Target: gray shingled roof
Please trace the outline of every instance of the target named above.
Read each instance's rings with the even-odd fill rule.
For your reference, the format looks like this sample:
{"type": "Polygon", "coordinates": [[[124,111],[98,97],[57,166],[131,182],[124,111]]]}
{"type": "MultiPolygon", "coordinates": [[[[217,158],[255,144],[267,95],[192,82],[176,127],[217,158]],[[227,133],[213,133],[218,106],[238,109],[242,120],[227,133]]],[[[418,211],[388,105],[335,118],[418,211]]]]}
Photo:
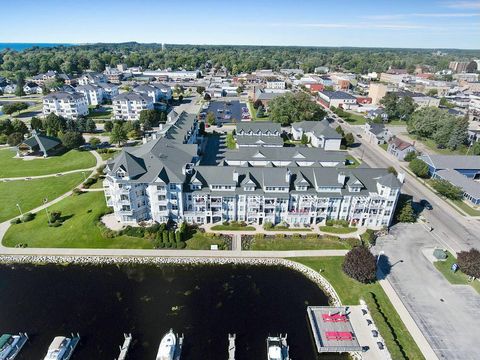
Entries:
{"type": "Polygon", "coordinates": [[[262,146],[266,145],[283,147],[283,139],[279,136],[268,136],[244,135],[242,136],[237,136],[236,141],[239,146],[251,146],[255,145],[262,146]]]}
{"type": "Polygon", "coordinates": [[[473,180],[465,176],[454,170],[439,170],[436,175],[448,181],[455,186],[460,187],[463,191],[476,199],[480,199],[480,183],[473,180]]]}
{"type": "Polygon", "coordinates": [[[251,132],[256,133],[259,131],[263,133],[270,131],[271,133],[276,132],[281,133],[281,126],[279,123],[267,122],[241,122],[236,124],[236,130],[237,134],[242,131],[246,132],[253,131],[251,132]]]}
{"type": "Polygon", "coordinates": [[[51,150],[60,145],[61,143],[60,139],[54,137],[48,136],[34,132],[32,136],[21,143],[26,145],[32,149],[36,149],[38,148],[47,152],[47,154],[51,150]]]}
{"type": "Polygon", "coordinates": [[[246,147],[239,149],[225,151],[224,156],[227,162],[230,160],[235,160],[256,161],[260,160],[269,161],[311,161],[316,163],[321,162],[327,162],[331,161],[336,162],[344,162],[346,157],[346,153],[339,151],[327,151],[318,148],[304,147],[283,147],[279,148],[273,147],[251,148],[246,147]]]}
{"type": "Polygon", "coordinates": [[[318,137],[322,136],[328,139],[342,139],[342,136],[334,129],[329,125],[328,120],[325,119],[320,121],[304,121],[292,123],[292,127],[296,129],[296,130],[301,129],[305,132],[310,132],[314,134],[314,135],[318,137]]]}
{"type": "Polygon", "coordinates": [[[146,95],[139,93],[129,92],[125,92],[127,93],[123,93],[116,96],[111,100],[116,101],[137,101],[152,102],[151,98],[146,95]]]}
{"type": "Polygon", "coordinates": [[[352,95],[342,91],[332,91],[324,90],[320,92],[330,99],[357,99],[352,95]]]}
{"type": "Polygon", "coordinates": [[[457,169],[480,170],[480,156],[454,155],[423,155],[419,157],[419,158],[428,164],[432,166],[437,170],[444,169],[457,169]]]}
{"type": "Polygon", "coordinates": [[[70,101],[84,98],[84,95],[80,93],[71,93],[59,91],[60,92],[54,92],[49,94],[44,97],[44,99],[51,100],[68,100],[70,101]]]}

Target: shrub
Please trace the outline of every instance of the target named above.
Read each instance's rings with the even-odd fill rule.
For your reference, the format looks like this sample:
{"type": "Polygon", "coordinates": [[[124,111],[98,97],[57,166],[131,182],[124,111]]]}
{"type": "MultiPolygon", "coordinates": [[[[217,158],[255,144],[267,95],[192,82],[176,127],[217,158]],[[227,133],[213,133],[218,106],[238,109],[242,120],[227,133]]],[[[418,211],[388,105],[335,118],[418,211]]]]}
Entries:
{"type": "Polygon", "coordinates": [[[366,247],[362,246],[356,246],[345,255],[344,261],[342,267],[343,271],[350,277],[362,283],[368,283],[373,282],[376,278],[376,261],[375,257],[366,247]]]}
{"type": "Polygon", "coordinates": [[[82,190],[78,188],[74,188],[72,191],[73,195],[80,195],[84,193],[82,190]]]}
{"type": "Polygon", "coordinates": [[[463,251],[458,253],[457,262],[462,272],[463,272],[467,275],[472,276],[476,278],[480,278],[480,252],[473,248],[468,251],[463,251]]]}
{"type": "Polygon", "coordinates": [[[14,218],[16,219],[12,219],[10,222],[10,224],[14,225],[16,224],[20,224],[22,222],[20,218],[14,218]]]}
{"type": "Polygon", "coordinates": [[[362,242],[363,240],[364,245],[368,245],[372,246],[375,245],[376,238],[375,231],[371,229],[367,229],[361,236],[362,242]]]}
{"type": "Polygon", "coordinates": [[[413,160],[417,158],[417,153],[415,151],[411,151],[407,153],[404,158],[405,161],[410,162],[413,160]]]}
{"type": "Polygon", "coordinates": [[[35,214],[30,213],[26,213],[22,216],[21,220],[22,222],[26,222],[31,221],[35,218],[35,214]]]}
{"type": "Polygon", "coordinates": [[[406,201],[401,207],[399,213],[398,211],[397,220],[398,222],[411,223],[417,222],[416,221],[416,214],[412,206],[412,205],[411,201],[406,201]]]}
{"type": "Polygon", "coordinates": [[[424,178],[427,178],[429,174],[429,168],[427,164],[423,161],[421,159],[415,158],[409,163],[409,167],[416,176],[424,178]]]}
{"type": "Polygon", "coordinates": [[[355,238],[352,237],[350,238],[345,239],[345,240],[350,247],[353,248],[361,245],[361,241],[357,238],[355,238]]]}
{"type": "Polygon", "coordinates": [[[0,143],[1,145],[6,144],[8,140],[8,136],[4,134],[0,134],[0,143]]]}
{"type": "Polygon", "coordinates": [[[62,221],[58,220],[57,220],[53,222],[51,222],[47,225],[50,227],[58,227],[62,225],[62,221]]]}
{"type": "Polygon", "coordinates": [[[327,219],[325,223],[326,223],[326,226],[333,226],[334,224],[334,220],[330,219],[327,219]]]}
{"type": "Polygon", "coordinates": [[[183,241],[179,241],[177,244],[177,248],[180,249],[184,249],[186,247],[186,243],[183,241]]]}
{"type": "Polygon", "coordinates": [[[460,188],[443,179],[436,179],[431,181],[431,184],[434,189],[440,194],[451,200],[461,200],[463,197],[463,190],[460,188]]]}
{"type": "Polygon", "coordinates": [[[98,178],[91,177],[89,178],[88,178],[84,181],[83,186],[85,188],[89,188],[94,184],[97,182],[98,178]]]}
{"type": "Polygon", "coordinates": [[[263,227],[265,230],[269,230],[273,228],[274,226],[272,222],[270,222],[268,221],[264,223],[263,227]]]}

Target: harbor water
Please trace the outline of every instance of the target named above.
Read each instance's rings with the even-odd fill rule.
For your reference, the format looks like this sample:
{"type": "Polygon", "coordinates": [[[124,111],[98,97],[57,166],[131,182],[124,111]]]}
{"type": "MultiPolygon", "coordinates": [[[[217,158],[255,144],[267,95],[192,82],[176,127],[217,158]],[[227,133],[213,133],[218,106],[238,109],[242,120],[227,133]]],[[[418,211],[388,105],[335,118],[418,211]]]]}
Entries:
{"type": "MultiPolygon", "coordinates": [[[[82,339],[73,356],[72,360],[113,360],[119,353],[119,346],[124,342],[123,333],[132,333],[133,340],[128,359],[155,359],[161,337],[171,328],[185,336],[181,360],[226,360],[228,356],[228,333],[236,333],[236,359],[266,359],[266,339],[268,335],[287,334],[291,357],[296,360],[311,360],[317,358],[306,315],[307,305],[328,305],[328,299],[318,286],[296,271],[278,266],[217,265],[213,266],[145,265],[99,265],[95,266],[65,265],[0,265],[0,333],[28,332],[30,339],[17,358],[21,360],[42,359],[54,336],[80,333],[82,339]]],[[[320,359],[347,359],[339,355],[323,355],[320,359]]]]}

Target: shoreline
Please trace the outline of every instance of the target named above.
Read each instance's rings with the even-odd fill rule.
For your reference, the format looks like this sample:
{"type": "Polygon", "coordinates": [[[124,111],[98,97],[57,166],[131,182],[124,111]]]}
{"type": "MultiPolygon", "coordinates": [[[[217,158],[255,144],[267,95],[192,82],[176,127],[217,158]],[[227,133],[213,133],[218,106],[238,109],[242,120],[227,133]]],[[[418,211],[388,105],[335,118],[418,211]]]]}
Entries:
{"type": "Polygon", "coordinates": [[[325,293],[329,299],[329,304],[333,306],[340,306],[341,302],[334,288],[324,277],[314,270],[302,264],[283,258],[231,258],[185,257],[181,258],[163,257],[126,257],[104,256],[57,256],[59,255],[47,256],[13,255],[0,255],[0,264],[7,265],[23,264],[40,265],[50,264],[63,265],[67,264],[80,265],[186,265],[239,265],[262,266],[282,266],[297,271],[314,283],[325,293]]]}

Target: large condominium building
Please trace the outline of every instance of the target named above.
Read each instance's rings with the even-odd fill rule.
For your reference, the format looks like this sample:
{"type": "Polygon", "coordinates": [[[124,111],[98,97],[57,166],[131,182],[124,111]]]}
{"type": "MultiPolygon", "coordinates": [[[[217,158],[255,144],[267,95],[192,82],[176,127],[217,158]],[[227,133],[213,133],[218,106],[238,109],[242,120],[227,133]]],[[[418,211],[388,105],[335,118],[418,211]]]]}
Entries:
{"type": "Polygon", "coordinates": [[[54,92],[47,95],[43,98],[43,114],[47,115],[51,113],[70,119],[76,119],[81,116],[88,115],[88,105],[87,100],[83,94],[79,93],[58,92],[54,92]]]}
{"type": "Polygon", "coordinates": [[[104,99],[104,92],[103,88],[95,84],[89,84],[85,85],[80,85],[75,88],[76,91],[84,95],[87,101],[88,105],[90,105],[94,106],[102,104],[104,99]]]}
{"type": "Polygon", "coordinates": [[[140,112],[143,110],[149,110],[154,108],[153,102],[151,98],[145,94],[141,94],[137,93],[127,92],[116,96],[112,99],[113,111],[115,119],[122,120],[139,120],[140,116],[140,112]]]}
{"type": "Polygon", "coordinates": [[[243,148],[229,151],[219,165],[200,165],[197,143],[188,142],[199,129],[194,116],[183,114],[178,117],[183,120],[170,127],[176,131],[190,136],[172,136],[168,130],[162,137],[150,141],[139,147],[124,149],[121,154],[107,164],[104,186],[107,204],[112,207],[117,220],[125,224],[133,224],[143,221],[165,222],[169,220],[201,224],[235,220],[261,224],[268,222],[276,224],[283,221],[293,225],[307,225],[321,222],[327,219],[344,219],[353,224],[379,228],[390,224],[399,195],[401,184],[399,180],[385,169],[358,168],[346,169],[338,154],[314,148],[243,148]],[[337,162],[336,166],[324,167],[318,157],[327,157],[325,163],[337,162]],[[246,159],[249,164],[231,165],[246,159]]]}
{"type": "Polygon", "coordinates": [[[132,90],[137,93],[142,94],[149,96],[152,100],[154,102],[164,101],[168,101],[172,99],[172,91],[170,86],[164,84],[158,83],[151,83],[137,86],[132,90]]]}

